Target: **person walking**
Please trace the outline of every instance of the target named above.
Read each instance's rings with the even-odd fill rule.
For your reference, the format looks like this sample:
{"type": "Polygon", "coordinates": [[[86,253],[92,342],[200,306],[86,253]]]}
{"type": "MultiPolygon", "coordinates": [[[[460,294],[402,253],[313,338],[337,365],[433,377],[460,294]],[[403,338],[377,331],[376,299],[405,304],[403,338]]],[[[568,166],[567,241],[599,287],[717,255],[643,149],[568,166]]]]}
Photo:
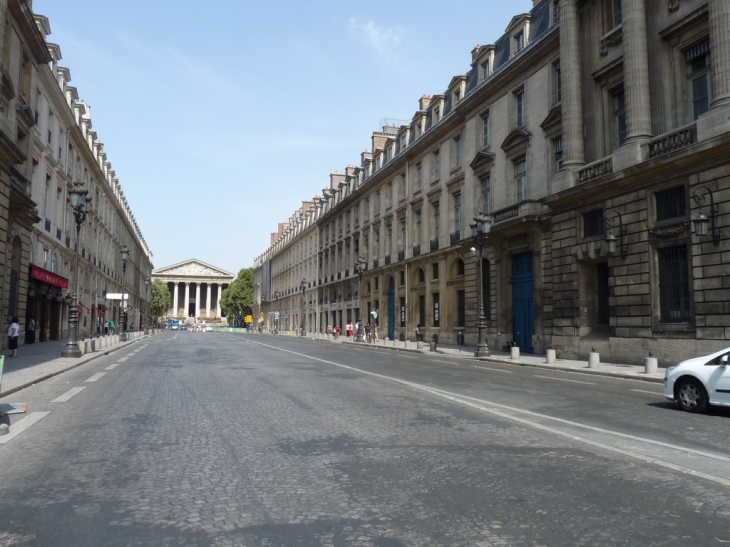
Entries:
{"type": "Polygon", "coordinates": [[[32,316],[30,316],[27,323],[25,339],[25,344],[33,344],[35,341],[35,337],[36,323],[32,316]]]}
{"type": "Polygon", "coordinates": [[[420,341],[420,324],[417,324],[415,328],[415,334],[416,342],[420,341]]]}
{"type": "Polygon", "coordinates": [[[109,320],[109,333],[112,335],[114,335],[114,326],[115,328],[114,322],[113,320],[109,320]]]}
{"type": "Polygon", "coordinates": [[[365,338],[368,343],[372,342],[371,341],[371,326],[369,322],[368,322],[365,327],[365,338]]]}
{"type": "Polygon", "coordinates": [[[17,357],[18,342],[19,334],[19,322],[18,318],[14,316],[11,320],[11,324],[8,329],[7,334],[9,339],[8,344],[8,348],[13,351],[9,357],[17,357]]]}
{"type": "Polygon", "coordinates": [[[378,340],[378,329],[379,331],[378,325],[376,322],[373,327],[373,338],[374,342],[377,342],[378,340]]]}

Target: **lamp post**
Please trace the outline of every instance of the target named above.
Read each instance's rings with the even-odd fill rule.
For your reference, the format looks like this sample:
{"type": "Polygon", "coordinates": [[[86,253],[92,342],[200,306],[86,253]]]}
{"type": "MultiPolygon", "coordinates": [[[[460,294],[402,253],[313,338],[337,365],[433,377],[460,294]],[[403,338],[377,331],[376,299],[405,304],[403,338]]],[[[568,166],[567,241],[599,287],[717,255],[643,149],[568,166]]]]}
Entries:
{"type": "Polygon", "coordinates": [[[148,334],[148,324],[150,321],[149,313],[150,309],[150,305],[148,297],[149,293],[150,278],[146,276],[145,281],[145,290],[146,296],[147,310],[145,313],[145,324],[143,327],[145,334],[148,334]]]}
{"type": "Polygon", "coordinates": [[[482,270],[483,268],[483,250],[486,243],[491,226],[491,218],[481,213],[470,225],[474,234],[474,240],[479,250],[478,259],[478,288],[479,310],[478,322],[477,326],[478,330],[478,340],[476,356],[479,359],[485,359],[491,356],[488,346],[486,334],[486,319],[484,307],[484,289],[483,284],[484,278],[482,270]]]}
{"type": "Polygon", "coordinates": [[[355,264],[354,269],[358,276],[359,281],[358,292],[359,305],[356,319],[357,325],[356,342],[363,342],[362,308],[362,278],[364,273],[367,269],[367,262],[364,258],[359,258],[355,264]]]}
{"type": "MultiPolygon", "coordinates": [[[[275,310],[274,325],[274,334],[278,334],[278,327],[279,317],[278,319],[279,309],[275,310]]],[[[278,306],[278,300],[280,296],[280,292],[278,290],[274,292],[274,297],[277,302],[277,308],[278,306]]]]}
{"type": "Polygon", "coordinates": [[[83,183],[76,182],[73,189],[69,191],[69,198],[76,224],[76,237],[75,254],[76,262],[75,267],[74,290],[73,296],[67,296],[65,300],[69,308],[68,313],[69,337],[67,342],[62,351],[62,357],[81,357],[82,354],[78,345],[78,328],[79,324],[78,309],[78,289],[79,267],[79,253],[80,229],[82,224],[85,220],[90,209],[91,198],[88,197],[88,190],[82,190],[83,183]]]}
{"type": "Polygon", "coordinates": [[[716,224],[716,217],[719,213],[719,209],[715,207],[713,195],[712,191],[705,186],[697,186],[693,191],[692,196],[695,202],[699,205],[700,209],[697,216],[693,220],[696,235],[705,237],[708,233],[708,224],[711,224],[711,232],[713,244],[716,246],[720,244],[720,234],[716,224]],[[710,217],[705,216],[702,211],[702,208],[705,203],[708,195],[710,203],[709,211],[710,217]]]}
{"type": "Polygon", "coordinates": [[[607,246],[607,253],[611,255],[615,254],[617,241],[618,241],[620,255],[624,260],[628,255],[628,251],[625,246],[624,243],[625,230],[622,223],[622,217],[620,213],[613,209],[605,210],[604,217],[605,223],[608,229],[608,233],[605,239],[607,246]],[[614,236],[613,229],[616,219],[618,219],[619,225],[619,237],[614,236]]]}
{"type": "Polygon", "coordinates": [[[306,336],[306,328],[305,305],[305,292],[307,283],[305,278],[303,278],[300,283],[301,298],[300,313],[300,336],[306,336]]]}
{"type": "Polygon", "coordinates": [[[129,250],[125,244],[120,251],[123,264],[122,294],[122,307],[120,315],[120,341],[128,341],[127,326],[127,315],[124,295],[125,297],[125,279],[126,267],[130,254],[129,250]]]}

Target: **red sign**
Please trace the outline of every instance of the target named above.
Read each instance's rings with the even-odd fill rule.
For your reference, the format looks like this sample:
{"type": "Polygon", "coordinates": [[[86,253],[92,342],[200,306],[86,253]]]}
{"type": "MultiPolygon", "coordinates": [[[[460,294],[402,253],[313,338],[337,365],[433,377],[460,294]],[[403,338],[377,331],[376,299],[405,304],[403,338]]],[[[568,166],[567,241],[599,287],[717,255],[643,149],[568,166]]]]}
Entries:
{"type": "Polygon", "coordinates": [[[36,279],[48,284],[59,287],[63,289],[67,289],[69,285],[68,283],[68,279],[33,265],[31,267],[30,274],[31,278],[36,279]]]}

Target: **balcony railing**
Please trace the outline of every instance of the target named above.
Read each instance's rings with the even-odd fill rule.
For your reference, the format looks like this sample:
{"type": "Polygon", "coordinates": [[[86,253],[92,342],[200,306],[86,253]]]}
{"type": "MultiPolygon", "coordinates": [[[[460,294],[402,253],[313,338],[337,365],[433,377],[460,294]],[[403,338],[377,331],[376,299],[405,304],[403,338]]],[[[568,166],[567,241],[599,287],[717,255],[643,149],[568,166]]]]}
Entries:
{"type": "Polygon", "coordinates": [[[349,277],[350,275],[350,271],[348,267],[345,271],[345,277],[349,277]]]}
{"type": "Polygon", "coordinates": [[[405,250],[399,250],[397,256],[398,256],[397,260],[399,261],[403,261],[405,258],[405,250]]]}
{"type": "Polygon", "coordinates": [[[373,268],[375,269],[379,267],[379,259],[377,258],[376,257],[373,261],[373,268]]]}
{"type": "Polygon", "coordinates": [[[460,241],[461,237],[460,230],[458,230],[450,234],[450,244],[453,245],[457,244],[460,241]]]}
{"type": "Polygon", "coordinates": [[[694,144],[697,140],[697,134],[696,123],[682,127],[653,139],[649,142],[650,158],[654,158],[680,149],[694,144]]]}
{"type": "Polygon", "coordinates": [[[613,173],[612,158],[611,156],[588,165],[579,170],[579,183],[584,183],[613,173]]]}
{"type": "Polygon", "coordinates": [[[439,249],[439,240],[437,237],[436,239],[432,239],[430,242],[430,250],[431,252],[436,251],[439,249]]]}
{"type": "Polygon", "coordinates": [[[386,256],[385,257],[385,265],[389,265],[391,262],[391,257],[392,256],[388,255],[386,256]]]}
{"type": "Polygon", "coordinates": [[[420,244],[416,245],[414,245],[412,249],[412,256],[415,257],[420,256],[421,252],[420,248],[420,244]]]}

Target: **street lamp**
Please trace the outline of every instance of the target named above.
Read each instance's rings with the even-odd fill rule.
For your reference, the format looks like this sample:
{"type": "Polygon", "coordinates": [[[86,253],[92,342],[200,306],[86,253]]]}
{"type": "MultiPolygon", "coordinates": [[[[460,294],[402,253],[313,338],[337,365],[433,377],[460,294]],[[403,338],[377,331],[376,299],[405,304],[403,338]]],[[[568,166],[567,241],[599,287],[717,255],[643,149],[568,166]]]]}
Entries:
{"type": "Polygon", "coordinates": [[[357,325],[356,342],[363,342],[362,309],[362,278],[364,273],[367,269],[367,262],[364,258],[359,258],[355,264],[354,269],[358,275],[359,281],[358,291],[359,305],[356,319],[357,325]]]}
{"type": "Polygon", "coordinates": [[[120,251],[123,264],[122,295],[122,301],[121,299],[122,307],[120,317],[120,341],[128,341],[128,335],[126,331],[127,327],[127,316],[125,302],[124,298],[125,294],[125,281],[126,267],[130,254],[128,247],[125,244],[120,251]]]}
{"type": "Polygon", "coordinates": [[[307,283],[305,278],[303,278],[300,283],[301,298],[300,315],[300,322],[301,326],[300,331],[300,336],[306,336],[306,331],[305,302],[305,298],[304,296],[306,288],[307,283]]]}
{"type": "Polygon", "coordinates": [[[491,226],[491,218],[481,213],[470,225],[474,234],[474,240],[479,250],[478,261],[478,297],[479,301],[478,334],[478,340],[476,356],[479,359],[485,359],[491,356],[488,346],[486,334],[486,319],[484,306],[483,265],[483,250],[486,243],[491,226]]]}
{"type": "MultiPolygon", "coordinates": [[[[279,321],[278,317],[279,311],[275,309],[274,326],[274,334],[278,334],[278,321],[279,321]]],[[[274,298],[277,302],[281,294],[278,290],[274,292],[274,298]]],[[[277,306],[278,308],[278,303],[277,306]]]]}
{"type": "Polygon", "coordinates": [[[81,357],[82,354],[78,345],[78,327],[79,323],[78,308],[79,249],[80,233],[81,225],[85,220],[90,209],[90,204],[92,199],[88,197],[88,190],[81,190],[84,184],[79,181],[73,184],[73,189],[69,191],[69,198],[76,224],[76,237],[75,254],[76,261],[75,268],[74,293],[72,297],[67,297],[66,301],[69,308],[68,313],[69,337],[67,342],[62,351],[62,357],[81,357]]]}
{"type": "Polygon", "coordinates": [[[148,334],[147,325],[150,321],[150,305],[148,297],[149,293],[150,277],[145,277],[145,287],[147,307],[147,310],[145,314],[146,318],[144,328],[145,334],[148,334]]]}
{"type": "Polygon", "coordinates": [[[708,224],[711,224],[711,229],[713,244],[717,246],[720,242],[720,234],[716,224],[716,218],[719,213],[719,209],[715,207],[713,195],[712,191],[705,186],[697,186],[693,191],[692,197],[700,208],[698,215],[692,220],[695,228],[695,233],[699,236],[706,236],[708,233],[708,224]],[[703,214],[702,209],[708,195],[710,202],[709,212],[710,216],[709,218],[703,214]]]}
{"type": "Polygon", "coordinates": [[[621,214],[614,209],[605,210],[604,217],[605,223],[608,229],[608,233],[604,241],[607,243],[607,255],[615,254],[617,241],[619,245],[620,256],[625,260],[628,255],[628,251],[625,246],[624,243],[625,230],[623,226],[621,214]],[[619,238],[616,238],[613,233],[613,228],[616,218],[619,222],[619,226],[618,230],[619,234],[619,238]]]}

